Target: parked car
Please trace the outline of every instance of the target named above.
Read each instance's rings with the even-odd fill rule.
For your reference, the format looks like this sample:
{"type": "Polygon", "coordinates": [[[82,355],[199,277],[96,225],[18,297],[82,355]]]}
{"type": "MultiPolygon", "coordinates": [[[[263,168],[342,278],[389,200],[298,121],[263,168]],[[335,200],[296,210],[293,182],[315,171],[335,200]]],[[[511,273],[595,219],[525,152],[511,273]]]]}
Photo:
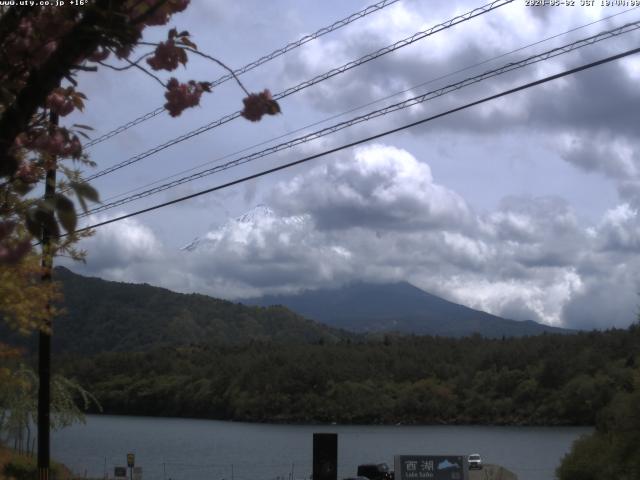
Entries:
{"type": "Polygon", "coordinates": [[[357,469],[357,477],[365,477],[370,480],[393,480],[394,476],[392,471],[391,473],[388,466],[386,463],[381,463],[377,464],[367,464],[359,465],[357,469]]]}
{"type": "Polygon", "coordinates": [[[482,460],[480,455],[476,453],[475,453],[468,456],[468,461],[469,469],[482,469],[483,465],[482,464],[482,460]]]}

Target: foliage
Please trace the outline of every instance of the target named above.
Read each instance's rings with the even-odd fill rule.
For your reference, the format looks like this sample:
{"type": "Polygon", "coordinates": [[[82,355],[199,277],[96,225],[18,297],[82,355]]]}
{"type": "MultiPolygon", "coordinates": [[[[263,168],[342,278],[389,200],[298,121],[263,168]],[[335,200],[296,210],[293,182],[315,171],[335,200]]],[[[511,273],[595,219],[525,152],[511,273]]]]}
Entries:
{"type": "MultiPolygon", "coordinates": [[[[13,442],[14,448],[19,452],[31,453],[34,449],[35,437],[31,432],[37,418],[38,376],[31,368],[15,360],[3,363],[3,381],[0,385],[0,431],[6,436],[2,440],[8,443],[13,442]]],[[[54,375],[51,381],[51,428],[55,430],[68,426],[76,422],[84,422],[84,411],[90,407],[101,409],[100,405],[94,397],[76,383],[60,375],[54,375]]]]}
{"type": "Polygon", "coordinates": [[[12,328],[24,334],[43,328],[59,311],[50,304],[60,299],[60,292],[57,283],[45,283],[41,282],[42,269],[35,255],[29,254],[21,261],[11,265],[0,263],[0,315],[8,324],[12,328]],[[40,312],[36,317],[33,312],[40,312]]]}
{"type": "Polygon", "coordinates": [[[640,359],[640,329],[503,339],[422,337],[387,337],[386,341],[370,340],[363,336],[343,339],[336,343],[281,343],[256,341],[224,346],[220,342],[189,345],[159,347],[142,352],[108,352],[92,356],[68,355],[60,362],[61,371],[84,384],[97,396],[107,413],[197,417],[254,421],[432,424],[592,425],[603,408],[629,388],[636,368],[631,364],[640,359]],[[550,370],[556,370],[556,376],[549,377],[550,370]]]}
{"type": "Polygon", "coordinates": [[[623,390],[618,392],[611,403],[600,412],[595,433],[584,437],[575,442],[570,452],[566,455],[557,471],[557,477],[561,480],[634,480],[640,476],[640,369],[636,368],[634,372],[634,380],[633,389],[629,391],[623,390]]]}
{"type": "MultiPolygon", "coordinates": [[[[38,477],[37,461],[32,457],[20,456],[15,456],[14,458],[5,464],[1,472],[8,478],[16,480],[32,480],[38,477]]],[[[62,466],[54,462],[52,462],[51,468],[48,476],[53,480],[62,478],[64,470],[62,466]]]]}
{"type": "MultiPolygon", "coordinates": [[[[181,294],[148,285],[136,285],[79,276],[63,268],[56,268],[55,277],[60,280],[64,297],[64,312],[54,320],[55,334],[52,339],[55,352],[67,351],[96,352],[108,350],[121,351],[146,349],[159,345],[186,345],[203,341],[223,343],[240,343],[248,339],[261,340],[272,339],[279,342],[313,342],[322,340],[330,342],[350,335],[304,319],[282,307],[263,308],[246,306],[197,294],[181,294]]],[[[6,331],[6,338],[14,343],[29,346],[29,340],[6,331]]],[[[0,326],[0,336],[4,333],[0,326]]]]}

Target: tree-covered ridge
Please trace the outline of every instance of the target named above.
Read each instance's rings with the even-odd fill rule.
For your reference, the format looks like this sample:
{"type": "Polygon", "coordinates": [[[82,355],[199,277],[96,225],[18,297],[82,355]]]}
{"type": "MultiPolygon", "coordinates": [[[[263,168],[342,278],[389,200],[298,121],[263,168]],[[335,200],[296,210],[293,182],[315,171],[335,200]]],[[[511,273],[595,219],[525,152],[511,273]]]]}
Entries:
{"type": "MultiPolygon", "coordinates": [[[[159,347],[204,343],[235,344],[250,341],[300,342],[304,343],[322,340],[329,343],[346,339],[355,340],[359,335],[338,328],[345,328],[372,335],[381,330],[445,336],[463,336],[478,332],[487,337],[535,335],[546,331],[550,333],[564,331],[532,322],[520,322],[504,319],[452,303],[424,292],[408,284],[376,285],[348,285],[334,293],[334,300],[326,298],[327,292],[316,292],[315,311],[322,304],[329,318],[308,316],[305,312],[279,305],[268,307],[245,305],[198,294],[184,294],[145,284],[124,283],[77,275],[66,268],[57,267],[54,276],[63,295],[57,309],[64,313],[55,317],[53,343],[55,351],[90,353],[110,351],[133,351],[159,347]],[[353,320],[343,322],[335,316],[338,311],[353,320]]],[[[12,344],[25,345],[25,341],[0,322],[0,335],[12,344]]]]}
{"type": "Polygon", "coordinates": [[[460,339],[429,337],[385,337],[382,341],[326,343],[311,345],[287,345],[259,342],[231,347],[207,346],[169,347],[134,353],[106,353],[91,357],[68,357],[60,367],[95,394],[108,413],[179,416],[260,421],[373,423],[460,423],[464,424],[593,425],[601,411],[616,394],[631,389],[640,359],[640,327],[625,330],[493,340],[477,336],[460,339]]]}
{"type": "Polygon", "coordinates": [[[65,313],[54,320],[53,344],[56,351],[91,353],[110,351],[133,351],[172,345],[188,345],[194,343],[211,343],[232,344],[252,340],[269,340],[277,342],[316,342],[321,340],[329,342],[350,336],[346,333],[303,318],[283,307],[250,307],[197,294],[183,294],[144,284],[130,284],[80,276],[64,268],[56,268],[55,277],[62,285],[64,300],[61,306],[65,313]]]}

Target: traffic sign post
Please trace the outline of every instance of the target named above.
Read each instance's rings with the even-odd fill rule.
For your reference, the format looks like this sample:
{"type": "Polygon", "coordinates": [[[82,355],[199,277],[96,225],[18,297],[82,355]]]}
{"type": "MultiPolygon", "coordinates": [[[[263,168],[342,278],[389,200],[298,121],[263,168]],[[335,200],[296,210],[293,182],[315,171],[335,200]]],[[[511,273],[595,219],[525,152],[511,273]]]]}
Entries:
{"type": "Polygon", "coordinates": [[[129,468],[130,472],[130,480],[133,480],[133,469],[135,465],[135,454],[133,453],[128,453],[127,456],[127,464],[129,468]]]}

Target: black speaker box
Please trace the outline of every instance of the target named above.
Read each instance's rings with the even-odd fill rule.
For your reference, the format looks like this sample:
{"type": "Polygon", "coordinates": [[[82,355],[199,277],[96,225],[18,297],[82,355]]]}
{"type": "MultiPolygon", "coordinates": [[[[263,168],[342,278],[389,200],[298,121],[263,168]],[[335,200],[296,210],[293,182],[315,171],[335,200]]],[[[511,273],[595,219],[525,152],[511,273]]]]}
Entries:
{"type": "Polygon", "coordinates": [[[313,433],[313,480],[337,480],[337,434],[333,433],[313,433]]]}

